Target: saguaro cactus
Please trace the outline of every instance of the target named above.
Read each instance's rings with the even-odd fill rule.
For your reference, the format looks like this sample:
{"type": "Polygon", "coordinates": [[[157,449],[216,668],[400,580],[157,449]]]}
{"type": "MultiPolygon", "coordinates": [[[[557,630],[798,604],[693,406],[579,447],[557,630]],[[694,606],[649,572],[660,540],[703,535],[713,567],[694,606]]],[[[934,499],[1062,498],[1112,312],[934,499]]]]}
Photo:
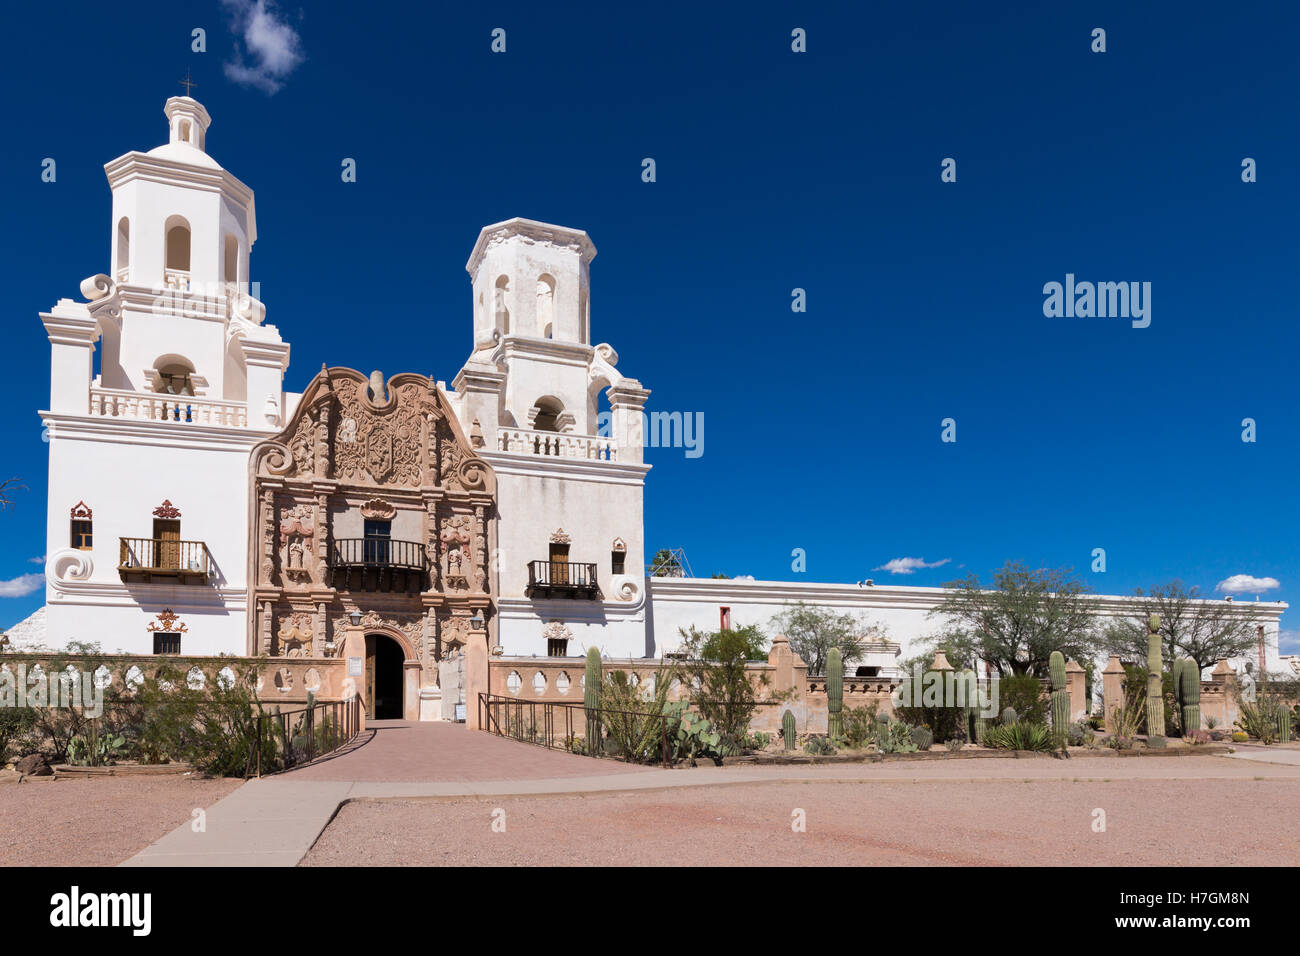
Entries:
{"type": "Polygon", "coordinates": [[[1290,707],[1286,703],[1278,702],[1276,708],[1277,735],[1279,743],[1287,743],[1291,741],[1292,737],[1291,729],[1292,719],[1292,712],[1290,707]]]}
{"type": "Polygon", "coordinates": [[[1148,738],[1157,737],[1163,738],[1165,734],[1162,676],[1163,666],[1159,615],[1151,614],[1148,623],[1148,683],[1146,709],[1148,738]]]}
{"type": "Polygon", "coordinates": [[[1069,693],[1066,687],[1066,668],[1064,656],[1060,651],[1053,651],[1050,656],[1051,705],[1053,738],[1058,749],[1064,749],[1067,743],[1067,731],[1069,723],[1070,709],[1069,693]]]}
{"type": "Polygon", "coordinates": [[[1201,683],[1200,667],[1189,657],[1182,659],[1182,670],[1175,676],[1181,710],[1182,728],[1185,735],[1200,729],[1201,725],[1200,699],[1201,683]]]}
{"type": "Polygon", "coordinates": [[[842,656],[839,648],[831,648],[827,662],[826,687],[828,699],[828,737],[834,739],[842,736],[843,678],[842,656]]]}
{"type": "Polygon", "coordinates": [[[786,710],[782,719],[783,745],[785,750],[790,750],[794,749],[796,741],[796,732],[795,717],[792,711],[786,710]]]}
{"type": "Polygon", "coordinates": [[[599,716],[603,675],[600,651],[593,647],[588,650],[585,668],[584,691],[584,701],[586,721],[586,735],[589,751],[594,741],[598,743],[601,737],[599,716]]]}

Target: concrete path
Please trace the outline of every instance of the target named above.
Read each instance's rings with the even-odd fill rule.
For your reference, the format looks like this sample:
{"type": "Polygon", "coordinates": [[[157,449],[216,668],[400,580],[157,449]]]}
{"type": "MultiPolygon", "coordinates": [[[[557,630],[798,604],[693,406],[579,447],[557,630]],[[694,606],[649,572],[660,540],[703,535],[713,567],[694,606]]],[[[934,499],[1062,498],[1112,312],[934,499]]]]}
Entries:
{"type": "Polygon", "coordinates": [[[1238,744],[1235,752],[1226,756],[1233,759],[1300,767],[1300,750],[1286,745],[1246,745],[1238,744]]]}
{"type": "Polygon", "coordinates": [[[1213,757],[1051,760],[1041,759],[958,760],[782,767],[741,767],[664,770],[570,755],[465,729],[461,724],[380,722],[346,752],[294,771],[249,782],[207,809],[201,831],[186,823],[121,865],[128,866],[297,866],[345,802],[360,799],[406,799],[459,800],[661,790],[777,782],[912,783],[1130,779],[1134,780],[1300,778],[1300,751],[1237,751],[1246,762],[1213,757]]]}

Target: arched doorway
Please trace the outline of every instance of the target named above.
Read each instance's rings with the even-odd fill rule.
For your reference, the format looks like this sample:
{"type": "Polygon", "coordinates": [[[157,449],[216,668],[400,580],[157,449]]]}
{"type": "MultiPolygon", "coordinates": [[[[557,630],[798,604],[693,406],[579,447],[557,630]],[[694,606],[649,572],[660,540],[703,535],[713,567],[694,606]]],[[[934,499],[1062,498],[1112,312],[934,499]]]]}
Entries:
{"type": "Polygon", "coordinates": [[[404,715],[404,664],[406,656],[402,647],[397,641],[385,634],[374,633],[366,635],[365,701],[367,718],[379,720],[388,719],[402,719],[404,715]]]}

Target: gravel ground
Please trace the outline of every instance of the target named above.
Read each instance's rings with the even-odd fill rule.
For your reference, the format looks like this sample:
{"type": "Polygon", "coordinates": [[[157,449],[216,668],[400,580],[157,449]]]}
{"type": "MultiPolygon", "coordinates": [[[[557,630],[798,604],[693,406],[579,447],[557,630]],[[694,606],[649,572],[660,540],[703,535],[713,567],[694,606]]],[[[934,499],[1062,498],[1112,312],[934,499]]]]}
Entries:
{"type": "Polygon", "coordinates": [[[722,865],[1295,865],[1300,863],[1300,837],[1285,825],[1300,797],[1300,779],[1242,774],[1226,778],[1143,779],[1157,761],[1148,761],[1141,778],[1099,780],[1060,779],[959,781],[952,778],[910,782],[863,779],[839,782],[746,784],[655,792],[490,800],[360,801],[345,806],[302,863],[309,866],[402,865],[640,865],[663,866],[722,865]],[[806,833],[792,832],[792,813],[798,807],[806,813],[806,833]],[[506,833],[492,832],[493,810],[505,809],[506,833]],[[1105,811],[1105,833],[1092,830],[1097,808],[1105,811]]]}
{"type": "Polygon", "coordinates": [[[123,776],[32,781],[0,786],[0,858],[5,866],[110,866],[122,862],[191,818],[192,809],[208,807],[241,785],[242,780],[226,779],[204,780],[169,775],[165,776],[123,776]]]}

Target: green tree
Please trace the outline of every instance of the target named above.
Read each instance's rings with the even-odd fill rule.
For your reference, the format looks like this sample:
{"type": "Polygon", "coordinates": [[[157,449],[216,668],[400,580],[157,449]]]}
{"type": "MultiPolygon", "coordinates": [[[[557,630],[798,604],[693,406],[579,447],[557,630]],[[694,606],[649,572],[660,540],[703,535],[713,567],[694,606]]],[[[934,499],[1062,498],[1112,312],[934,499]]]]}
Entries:
{"type": "Polygon", "coordinates": [[[1106,626],[1103,636],[1106,651],[1130,660],[1145,661],[1147,653],[1147,622],[1151,614],[1159,614],[1164,659],[1168,664],[1181,657],[1191,657],[1201,670],[1214,665],[1218,660],[1250,655],[1257,645],[1256,627],[1260,622],[1258,613],[1250,605],[1203,599],[1197,587],[1188,588],[1179,579],[1146,591],[1135,589],[1135,596],[1142,598],[1141,606],[1125,617],[1115,619],[1106,626]]]}
{"type": "Polygon", "coordinates": [[[862,657],[862,645],[886,640],[886,633],[883,627],[869,624],[862,618],[849,613],[840,613],[830,608],[801,602],[788,605],[770,620],[769,629],[774,633],[783,633],[789,641],[791,649],[807,663],[810,675],[824,675],[830,648],[839,648],[845,666],[862,657]]]}
{"type": "Polygon", "coordinates": [[[683,568],[670,549],[661,549],[656,554],[651,563],[649,572],[650,576],[659,577],[683,577],[683,568]]]}
{"type": "Polygon", "coordinates": [[[946,584],[951,591],[929,615],[943,617],[948,624],[937,638],[949,650],[949,659],[956,667],[971,666],[978,660],[987,661],[1001,676],[1010,673],[1047,677],[1050,652],[1060,650],[1069,658],[1082,660],[1097,656],[1102,646],[1087,586],[1069,569],[1031,569],[1021,562],[1009,562],[993,574],[992,588],[983,588],[975,574],[946,584]]]}
{"type": "Polygon", "coordinates": [[[683,639],[680,650],[683,655],[682,670],[690,680],[692,702],[702,715],[709,720],[722,736],[725,748],[734,751],[748,731],[750,722],[758,706],[760,689],[770,683],[766,674],[752,674],[745,665],[749,662],[766,658],[767,639],[755,625],[749,625],[738,629],[703,632],[693,627],[679,630],[683,639]]]}

